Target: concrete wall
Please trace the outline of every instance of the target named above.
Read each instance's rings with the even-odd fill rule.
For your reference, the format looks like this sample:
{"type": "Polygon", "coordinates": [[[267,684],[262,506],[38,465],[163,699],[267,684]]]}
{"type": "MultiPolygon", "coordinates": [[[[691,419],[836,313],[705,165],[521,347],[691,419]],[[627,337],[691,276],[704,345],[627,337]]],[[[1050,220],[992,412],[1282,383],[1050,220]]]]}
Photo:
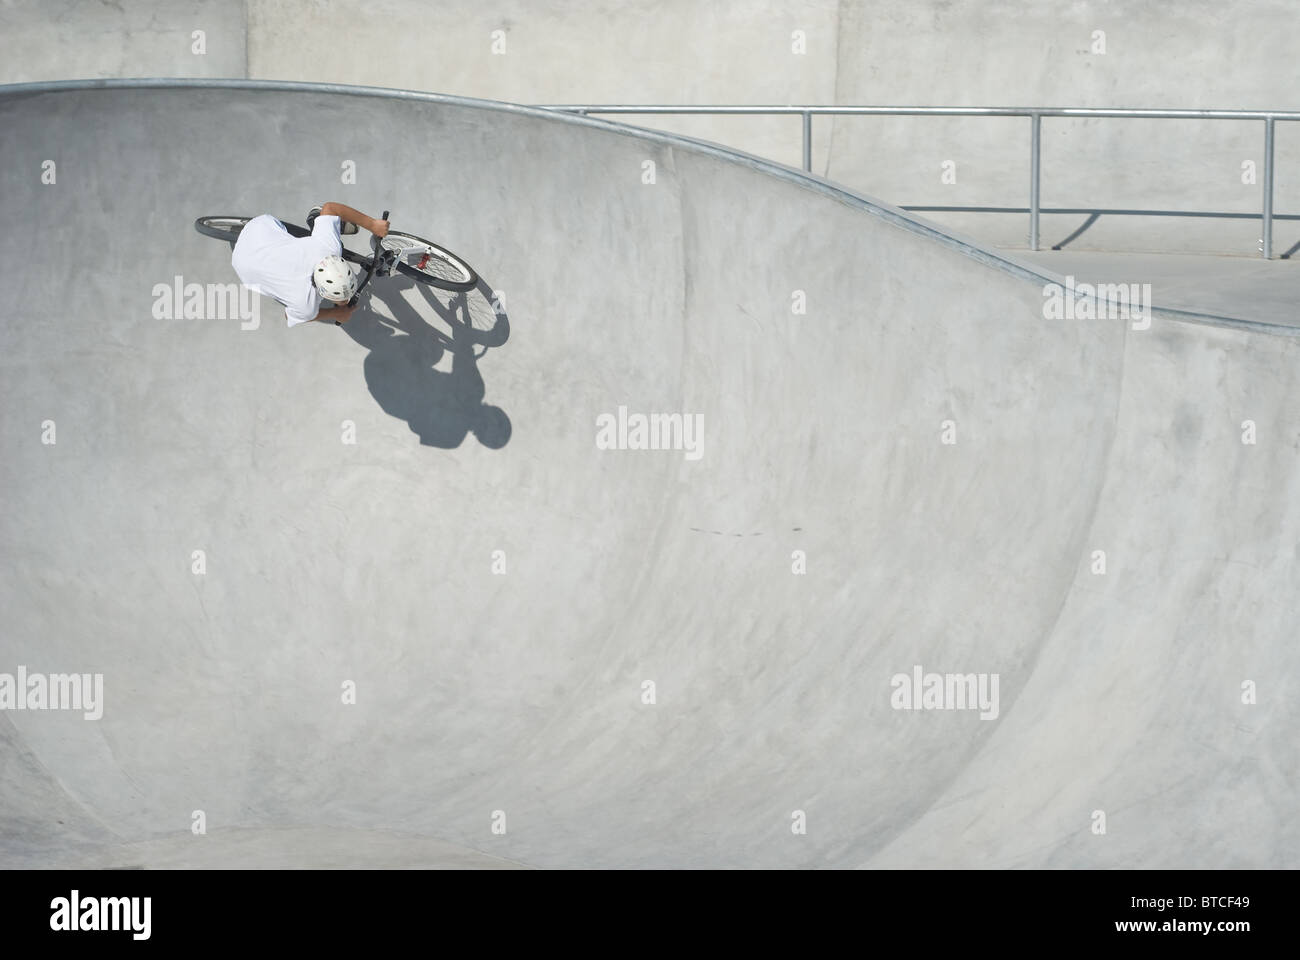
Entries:
{"type": "MultiPolygon", "coordinates": [[[[733,0],[591,0],[587,2],[367,0],[192,0],[108,5],[79,0],[20,0],[0,6],[0,81],[113,76],[228,76],[371,84],[522,102],[1024,105],[1254,109],[1300,109],[1300,21],[1290,0],[909,0],[905,2],[733,0]],[[804,33],[805,53],[791,50],[795,30],[804,33]],[[203,31],[203,53],[195,52],[193,31],[203,31]]],[[[1261,185],[1243,182],[1243,163],[1253,163],[1262,179],[1262,124],[1116,120],[1053,121],[1044,126],[1043,202],[1046,207],[1257,215],[1261,185]]],[[[904,206],[1028,207],[1028,120],[843,118],[815,124],[815,172],[904,206]],[[944,182],[944,164],[955,164],[955,183],[944,182]]],[[[1257,218],[1046,215],[1042,245],[1069,243],[1074,249],[1132,249],[1255,254],[1260,232],[1257,218]]],[[[793,118],[645,118],[635,122],[711,139],[790,164],[800,164],[799,123],[793,118]]],[[[1023,246],[1028,230],[1025,214],[927,212],[926,216],[994,243],[1023,246]]],[[[1279,125],[1276,212],[1300,216],[1300,124],[1279,125]]],[[[1300,241],[1300,221],[1279,221],[1274,249],[1283,254],[1300,241]]]]}

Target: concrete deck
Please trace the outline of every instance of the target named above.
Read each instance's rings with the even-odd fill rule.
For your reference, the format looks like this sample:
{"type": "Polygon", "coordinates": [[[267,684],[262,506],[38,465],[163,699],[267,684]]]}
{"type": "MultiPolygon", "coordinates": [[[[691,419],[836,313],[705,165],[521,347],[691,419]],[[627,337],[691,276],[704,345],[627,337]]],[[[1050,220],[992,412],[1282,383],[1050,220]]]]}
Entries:
{"type": "Polygon", "coordinates": [[[1300,260],[1177,254],[1107,253],[1065,251],[1009,251],[1012,256],[1052,272],[1090,283],[1130,283],[1150,284],[1154,302],[1166,307],[1250,321],[1300,327],[1300,260]]]}

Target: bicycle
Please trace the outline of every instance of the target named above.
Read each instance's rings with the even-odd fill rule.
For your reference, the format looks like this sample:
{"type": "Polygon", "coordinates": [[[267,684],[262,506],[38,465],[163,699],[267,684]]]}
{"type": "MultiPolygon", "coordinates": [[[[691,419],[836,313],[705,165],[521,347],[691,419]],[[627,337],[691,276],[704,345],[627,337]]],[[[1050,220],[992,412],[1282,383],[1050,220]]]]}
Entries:
{"type": "MultiPolygon", "coordinates": [[[[371,255],[367,257],[343,247],[342,258],[362,267],[364,275],[347,306],[355,306],[360,295],[373,277],[389,276],[395,270],[417,281],[453,292],[467,292],[479,284],[478,275],[466,262],[442,246],[421,237],[390,229],[384,238],[371,237],[371,255]]],[[[232,216],[205,216],[195,219],[195,228],[200,234],[233,243],[252,217],[232,216]]],[[[301,238],[311,235],[309,229],[281,220],[290,236],[301,238]]],[[[388,220],[389,211],[385,210],[381,219],[388,220]]]]}

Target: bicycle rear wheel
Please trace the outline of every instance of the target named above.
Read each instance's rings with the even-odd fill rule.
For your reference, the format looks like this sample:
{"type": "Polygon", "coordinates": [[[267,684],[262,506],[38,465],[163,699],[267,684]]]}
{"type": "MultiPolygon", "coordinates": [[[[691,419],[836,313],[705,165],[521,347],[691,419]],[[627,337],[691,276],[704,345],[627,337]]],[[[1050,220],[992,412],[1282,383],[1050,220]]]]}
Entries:
{"type": "Polygon", "coordinates": [[[198,233],[221,240],[235,241],[244,227],[252,218],[239,216],[204,216],[196,219],[194,225],[198,233]]]}
{"type": "Polygon", "coordinates": [[[459,257],[435,243],[413,235],[391,230],[380,242],[383,248],[397,254],[396,269],[405,275],[425,283],[450,291],[462,292],[470,290],[477,286],[479,278],[473,269],[459,257]]]}

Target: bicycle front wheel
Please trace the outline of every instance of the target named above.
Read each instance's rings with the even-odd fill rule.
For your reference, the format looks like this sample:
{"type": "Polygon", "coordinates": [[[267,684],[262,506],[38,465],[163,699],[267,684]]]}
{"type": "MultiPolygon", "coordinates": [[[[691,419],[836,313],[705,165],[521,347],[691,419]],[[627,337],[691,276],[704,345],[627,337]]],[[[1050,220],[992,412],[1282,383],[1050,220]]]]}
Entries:
{"type": "Polygon", "coordinates": [[[383,248],[398,255],[396,266],[398,271],[417,280],[449,291],[464,292],[477,286],[479,278],[473,269],[459,257],[435,243],[413,235],[390,230],[380,242],[383,248]]]}

